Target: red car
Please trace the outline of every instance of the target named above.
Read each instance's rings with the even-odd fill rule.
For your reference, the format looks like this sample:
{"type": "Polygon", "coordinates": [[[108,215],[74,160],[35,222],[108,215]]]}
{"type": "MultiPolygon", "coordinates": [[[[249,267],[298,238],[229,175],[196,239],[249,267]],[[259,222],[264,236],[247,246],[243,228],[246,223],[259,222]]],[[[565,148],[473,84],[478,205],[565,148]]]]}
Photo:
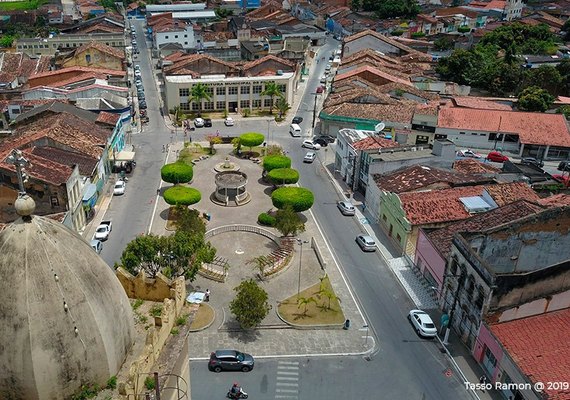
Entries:
{"type": "Polygon", "coordinates": [[[552,178],[561,183],[564,184],[565,187],[570,187],[570,176],[565,175],[555,174],[556,175],[552,175],[552,178]]]}
{"type": "Polygon", "coordinates": [[[493,162],[503,163],[505,161],[509,161],[509,158],[501,153],[497,151],[492,151],[487,155],[486,159],[493,162]]]}

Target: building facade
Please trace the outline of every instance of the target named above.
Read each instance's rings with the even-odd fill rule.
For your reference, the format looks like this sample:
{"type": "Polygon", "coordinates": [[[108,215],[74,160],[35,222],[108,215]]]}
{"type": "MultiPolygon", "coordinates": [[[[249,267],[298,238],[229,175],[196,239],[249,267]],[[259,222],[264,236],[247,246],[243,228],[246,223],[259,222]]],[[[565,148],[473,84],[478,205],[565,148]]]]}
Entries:
{"type": "Polygon", "coordinates": [[[22,52],[33,57],[43,55],[53,56],[57,53],[58,49],[68,49],[77,48],[94,41],[100,43],[122,50],[124,50],[126,44],[125,35],[122,33],[95,33],[91,34],[80,34],[58,35],[46,39],[30,38],[20,38],[16,40],[15,45],[18,52],[22,52]]]}

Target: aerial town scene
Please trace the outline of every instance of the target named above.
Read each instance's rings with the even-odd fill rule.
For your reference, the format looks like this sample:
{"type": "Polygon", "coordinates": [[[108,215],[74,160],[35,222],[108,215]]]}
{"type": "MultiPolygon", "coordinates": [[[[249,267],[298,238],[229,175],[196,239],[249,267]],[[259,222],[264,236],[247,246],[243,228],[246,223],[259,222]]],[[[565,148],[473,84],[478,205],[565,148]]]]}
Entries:
{"type": "Polygon", "coordinates": [[[570,400],[570,0],[122,0],[0,0],[0,369],[0,400],[205,400],[226,399],[293,400],[570,400]]]}

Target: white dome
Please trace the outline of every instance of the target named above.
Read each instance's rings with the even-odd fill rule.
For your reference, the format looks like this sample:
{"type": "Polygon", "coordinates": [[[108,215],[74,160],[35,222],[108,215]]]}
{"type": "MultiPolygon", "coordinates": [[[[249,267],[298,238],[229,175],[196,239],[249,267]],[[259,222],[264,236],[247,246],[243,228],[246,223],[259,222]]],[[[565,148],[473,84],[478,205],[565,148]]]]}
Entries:
{"type": "Polygon", "coordinates": [[[42,217],[35,216],[20,218],[0,232],[0,359],[0,398],[9,400],[60,399],[68,398],[86,384],[104,385],[109,378],[118,372],[131,346],[134,330],[132,310],[124,290],[110,268],[90,247],[82,238],[58,222],[42,217]]]}

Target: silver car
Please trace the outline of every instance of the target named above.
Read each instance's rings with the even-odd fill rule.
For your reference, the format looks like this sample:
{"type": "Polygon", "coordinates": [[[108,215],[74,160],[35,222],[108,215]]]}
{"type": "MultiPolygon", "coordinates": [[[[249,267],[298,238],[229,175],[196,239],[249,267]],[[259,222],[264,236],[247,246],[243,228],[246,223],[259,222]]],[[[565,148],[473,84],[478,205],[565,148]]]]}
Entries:
{"type": "Polygon", "coordinates": [[[376,244],[372,237],[368,235],[360,234],[356,236],[356,241],[363,251],[369,251],[373,252],[376,251],[376,244]]]}
{"type": "Polygon", "coordinates": [[[437,329],[430,316],[425,312],[421,310],[415,309],[410,311],[408,317],[410,320],[418,335],[425,337],[435,337],[437,334],[437,329]]]}
{"type": "Polygon", "coordinates": [[[355,208],[352,203],[351,203],[347,201],[337,201],[337,206],[341,213],[346,216],[354,216],[355,214],[355,208]]]}

